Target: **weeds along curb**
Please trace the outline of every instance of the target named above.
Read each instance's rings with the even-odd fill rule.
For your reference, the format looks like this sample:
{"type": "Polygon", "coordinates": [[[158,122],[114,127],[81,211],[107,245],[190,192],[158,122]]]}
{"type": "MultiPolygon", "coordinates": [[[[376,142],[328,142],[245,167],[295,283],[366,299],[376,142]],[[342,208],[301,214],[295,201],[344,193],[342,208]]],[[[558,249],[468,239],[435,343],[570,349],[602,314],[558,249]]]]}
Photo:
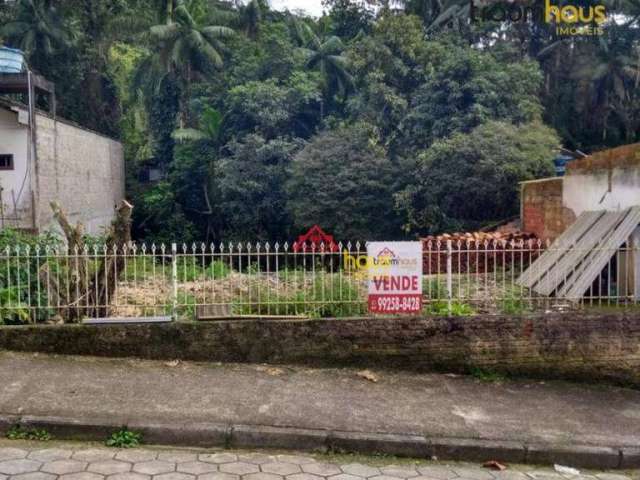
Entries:
{"type": "MultiPolygon", "coordinates": [[[[583,468],[605,469],[626,468],[640,468],[640,448],[611,446],[583,445],[559,445],[527,444],[514,441],[433,437],[417,435],[317,430],[286,427],[205,423],[148,423],[140,421],[132,421],[125,427],[141,434],[144,442],[151,444],[192,447],[245,448],[271,448],[325,452],[331,451],[344,453],[381,454],[415,458],[480,462],[495,460],[514,463],[550,464],[557,463],[583,468]]],[[[11,427],[35,428],[45,430],[55,438],[65,440],[105,441],[112,433],[124,426],[108,420],[95,419],[90,421],[59,417],[0,415],[0,434],[5,435],[11,427]]]]}

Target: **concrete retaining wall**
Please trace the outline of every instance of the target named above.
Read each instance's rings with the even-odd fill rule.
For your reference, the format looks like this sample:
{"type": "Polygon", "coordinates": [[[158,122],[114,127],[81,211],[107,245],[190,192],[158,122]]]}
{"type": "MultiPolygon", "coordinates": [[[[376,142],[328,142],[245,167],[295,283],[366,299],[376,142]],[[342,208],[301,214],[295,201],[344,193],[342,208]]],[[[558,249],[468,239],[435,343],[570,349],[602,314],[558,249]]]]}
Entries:
{"type": "Polygon", "coordinates": [[[80,325],[0,327],[0,349],[67,354],[204,361],[290,363],[323,366],[359,365],[409,369],[422,371],[437,370],[464,372],[476,367],[512,374],[537,377],[594,380],[640,386],[640,313],[594,314],[572,313],[521,317],[487,316],[449,318],[365,318],[347,319],[226,321],[210,323],[180,323],[145,325],[80,325]]]}

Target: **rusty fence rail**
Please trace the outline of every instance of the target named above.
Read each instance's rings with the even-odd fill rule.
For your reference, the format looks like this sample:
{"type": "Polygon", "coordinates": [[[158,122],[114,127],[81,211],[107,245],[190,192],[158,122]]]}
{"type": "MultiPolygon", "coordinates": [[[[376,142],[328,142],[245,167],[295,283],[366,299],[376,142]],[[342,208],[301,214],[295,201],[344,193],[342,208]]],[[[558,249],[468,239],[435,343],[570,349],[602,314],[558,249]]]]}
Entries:
{"type": "MultiPolygon", "coordinates": [[[[91,245],[71,250],[65,247],[13,246],[0,250],[0,322],[9,324],[54,321],[80,321],[86,318],[122,317],[127,318],[157,316],[215,318],[246,316],[342,317],[367,314],[367,269],[354,260],[366,258],[366,242],[296,247],[286,243],[249,243],[145,245],[132,244],[120,247],[91,245]]],[[[423,242],[423,293],[425,314],[518,313],[541,309],[595,307],[633,307],[638,305],[640,288],[640,249],[628,242],[619,248],[601,249],[610,260],[580,298],[566,298],[556,294],[561,288],[543,296],[519,281],[524,272],[535,273],[537,259],[545,252],[552,252],[554,248],[536,241],[504,242],[423,242]]],[[[565,250],[563,254],[584,258],[584,253],[574,249],[565,250]]],[[[567,278],[582,267],[577,262],[566,271],[567,278]]],[[[567,279],[555,279],[559,288],[567,279]]]]}

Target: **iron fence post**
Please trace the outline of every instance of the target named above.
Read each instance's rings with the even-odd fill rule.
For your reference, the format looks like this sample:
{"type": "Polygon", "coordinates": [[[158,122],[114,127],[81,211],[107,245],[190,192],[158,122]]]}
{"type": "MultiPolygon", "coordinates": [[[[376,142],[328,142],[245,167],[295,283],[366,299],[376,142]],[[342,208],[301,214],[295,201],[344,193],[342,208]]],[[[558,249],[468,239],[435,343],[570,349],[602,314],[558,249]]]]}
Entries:
{"type": "Polygon", "coordinates": [[[171,317],[173,321],[177,320],[178,289],[178,277],[177,273],[178,269],[177,258],[177,243],[172,243],[171,250],[171,264],[172,272],[171,276],[172,280],[172,296],[171,317]]]}
{"type": "Polygon", "coordinates": [[[453,295],[452,280],[452,241],[447,239],[446,248],[447,246],[446,259],[446,277],[447,299],[447,303],[448,313],[451,314],[452,308],[452,299],[453,295]]]}

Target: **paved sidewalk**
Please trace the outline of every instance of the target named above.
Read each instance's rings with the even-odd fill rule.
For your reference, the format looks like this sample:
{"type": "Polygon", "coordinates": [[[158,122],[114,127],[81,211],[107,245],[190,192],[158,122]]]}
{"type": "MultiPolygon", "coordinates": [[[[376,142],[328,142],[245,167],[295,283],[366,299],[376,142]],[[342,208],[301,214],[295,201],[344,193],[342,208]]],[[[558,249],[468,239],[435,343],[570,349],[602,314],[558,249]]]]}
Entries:
{"type": "MultiPolygon", "coordinates": [[[[212,443],[211,429],[206,431],[206,445],[229,445],[246,448],[261,445],[315,449],[340,432],[349,432],[351,442],[359,434],[397,434],[412,441],[416,438],[416,449],[439,438],[450,438],[452,443],[435,452],[440,458],[475,459],[464,441],[484,442],[482,448],[496,440],[502,459],[542,463],[575,457],[573,450],[569,455],[549,453],[548,445],[561,449],[585,446],[574,463],[586,466],[610,467],[640,464],[640,391],[609,387],[534,381],[509,381],[488,384],[471,377],[376,371],[377,383],[367,380],[351,369],[317,369],[252,365],[230,365],[56,356],[0,352],[0,416],[11,416],[15,419],[56,417],[73,426],[85,424],[159,426],[160,435],[154,441],[173,444],[185,444],[170,441],[176,429],[186,429],[198,436],[198,429],[213,425],[224,426],[217,441],[212,443]],[[294,433],[284,441],[267,442],[262,432],[254,432],[259,426],[286,427],[294,433]],[[468,449],[460,453],[459,442],[468,449]],[[295,429],[305,429],[298,438],[295,429]],[[451,445],[459,453],[449,454],[451,445]],[[317,441],[314,445],[297,443],[317,441]]],[[[351,448],[352,443],[343,448],[356,451],[397,453],[395,449],[351,448]]],[[[430,457],[426,448],[411,456],[430,457]]],[[[483,450],[476,457],[494,454],[483,450]]]]}
{"type": "Polygon", "coordinates": [[[352,369],[313,369],[298,367],[269,368],[265,366],[180,363],[175,366],[167,362],[57,356],[0,352],[0,414],[34,415],[110,419],[123,425],[139,421],[197,421],[282,426],[349,431],[427,434],[454,437],[537,441],[638,447],[640,427],[640,391],[549,382],[513,381],[502,383],[484,383],[474,378],[443,375],[376,372],[378,383],[363,379],[352,369]]]}
{"type": "Polygon", "coordinates": [[[172,450],[149,447],[130,449],[116,449],[78,444],[35,443],[0,441],[0,480],[19,480],[456,480],[625,480],[638,479],[637,472],[615,472],[581,471],[579,475],[562,475],[550,468],[514,465],[501,472],[489,470],[475,464],[431,462],[413,462],[360,456],[351,458],[347,456],[280,454],[266,451],[172,450]]]}

